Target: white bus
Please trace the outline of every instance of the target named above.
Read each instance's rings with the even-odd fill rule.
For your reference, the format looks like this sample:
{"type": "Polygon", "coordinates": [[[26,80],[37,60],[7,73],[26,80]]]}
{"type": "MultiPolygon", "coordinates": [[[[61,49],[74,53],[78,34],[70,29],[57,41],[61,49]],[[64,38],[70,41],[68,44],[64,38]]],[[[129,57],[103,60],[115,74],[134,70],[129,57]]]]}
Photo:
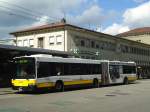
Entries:
{"type": "Polygon", "coordinates": [[[99,85],[104,85],[120,83],[128,84],[128,82],[131,82],[136,80],[136,64],[133,62],[107,61],[109,60],[92,60],[88,59],[72,58],[67,58],[55,57],[48,55],[44,55],[40,54],[42,55],[36,55],[26,56],[15,58],[15,62],[17,66],[16,74],[14,78],[12,80],[12,85],[14,89],[17,89],[23,91],[28,91],[36,89],[45,88],[54,88],[58,91],[63,91],[65,87],[70,86],[89,84],[93,85],[95,87],[99,87],[99,85]]]}

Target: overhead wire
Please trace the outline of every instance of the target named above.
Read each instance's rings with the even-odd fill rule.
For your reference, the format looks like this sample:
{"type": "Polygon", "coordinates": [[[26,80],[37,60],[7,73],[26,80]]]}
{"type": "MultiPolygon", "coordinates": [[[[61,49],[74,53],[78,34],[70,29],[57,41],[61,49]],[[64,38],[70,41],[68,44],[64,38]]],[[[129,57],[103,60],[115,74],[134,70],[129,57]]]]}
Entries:
{"type": "MultiPolygon", "coordinates": [[[[6,4],[6,5],[15,6],[15,7],[13,7],[13,9],[10,10],[18,10],[19,12],[22,12],[23,14],[29,14],[25,16],[31,16],[37,19],[40,19],[41,17],[44,16],[44,15],[47,16],[49,20],[53,21],[52,20],[55,20],[56,21],[56,20],[60,20],[60,18],[56,18],[57,17],[47,16],[47,15],[45,15],[45,14],[37,11],[33,11],[34,10],[29,9],[22,6],[13,3],[10,3],[6,1],[2,1],[0,0],[0,2],[6,4]],[[17,8],[17,9],[14,9],[17,8]],[[39,15],[41,15],[39,16],[39,15]],[[19,10],[18,9],[19,9],[19,10]]],[[[7,7],[8,8],[10,9],[9,7],[7,7]]],[[[5,6],[6,7],[6,6],[5,6]]]]}
{"type": "Polygon", "coordinates": [[[21,17],[25,19],[29,19],[36,20],[37,22],[38,19],[32,16],[28,16],[23,14],[13,12],[11,9],[5,7],[0,5],[0,9],[2,9],[0,11],[4,11],[5,12],[9,15],[17,16],[21,17]]]}

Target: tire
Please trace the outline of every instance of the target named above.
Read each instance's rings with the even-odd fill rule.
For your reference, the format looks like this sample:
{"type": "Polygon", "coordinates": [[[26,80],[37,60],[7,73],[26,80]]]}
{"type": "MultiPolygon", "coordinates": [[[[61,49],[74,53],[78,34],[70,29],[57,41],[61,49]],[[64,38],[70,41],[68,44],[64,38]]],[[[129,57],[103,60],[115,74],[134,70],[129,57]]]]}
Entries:
{"type": "Polygon", "coordinates": [[[99,84],[98,79],[94,79],[93,82],[93,86],[94,88],[98,88],[99,86],[99,84]]]}
{"type": "Polygon", "coordinates": [[[58,82],[57,81],[55,85],[55,89],[57,92],[61,92],[64,91],[64,86],[63,82],[59,81],[58,82]]]}
{"type": "Polygon", "coordinates": [[[129,83],[128,80],[128,78],[125,78],[123,84],[126,85],[129,83]]]}

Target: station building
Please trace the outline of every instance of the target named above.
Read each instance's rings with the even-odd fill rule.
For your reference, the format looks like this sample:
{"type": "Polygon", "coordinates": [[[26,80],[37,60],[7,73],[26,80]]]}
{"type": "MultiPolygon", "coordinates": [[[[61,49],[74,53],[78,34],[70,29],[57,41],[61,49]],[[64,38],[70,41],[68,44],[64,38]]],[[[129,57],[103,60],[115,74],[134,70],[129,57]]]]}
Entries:
{"type": "Polygon", "coordinates": [[[146,44],[149,44],[150,46],[150,27],[141,27],[143,28],[138,28],[122,33],[115,36],[119,37],[131,40],[139,42],[146,44]]]}
{"type": "Polygon", "coordinates": [[[71,53],[74,53],[74,55],[81,58],[94,59],[112,60],[125,61],[134,61],[136,62],[139,69],[140,74],[142,74],[142,76],[149,76],[150,74],[150,47],[147,43],[143,43],[131,40],[126,39],[119,37],[106,34],[95,31],[69,24],[64,21],[61,21],[61,22],[49,24],[46,25],[29,28],[23,30],[17,31],[10,33],[12,35],[16,38],[16,44],[17,46],[21,46],[35,48],[40,48],[53,50],[64,51],[71,53]]]}

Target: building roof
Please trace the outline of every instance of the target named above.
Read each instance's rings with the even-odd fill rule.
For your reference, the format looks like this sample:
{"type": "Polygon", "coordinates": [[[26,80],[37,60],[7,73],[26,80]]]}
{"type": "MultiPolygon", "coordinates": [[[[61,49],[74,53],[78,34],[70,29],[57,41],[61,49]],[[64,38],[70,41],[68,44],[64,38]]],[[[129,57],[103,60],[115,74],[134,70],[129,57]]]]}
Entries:
{"type": "MultiPolygon", "coordinates": [[[[28,32],[26,33],[31,32],[35,32],[46,29],[47,31],[47,29],[51,29],[55,28],[53,29],[62,28],[73,28],[75,30],[87,32],[93,33],[99,35],[103,35],[104,37],[116,39],[119,40],[117,39],[121,40],[120,39],[125,41],[132,42],[139,44],[145,45],[149,47],[150,47],[149,44],[141,43],[131,40],[123,39],[125,38],[119,38],[122,37],[118,35],[116,36],[111,35],[103,33],[93,30],[81,27],[75,25],[69,24],[65,22],[61,21],[62,22],[58,22],[44,25],[34,27],[25,29],[23,30],[18,31],[10,33],[11,35],[18,36],[16,35],[24,33],[28,32]]],[[[149,26],[149,30],[150,32],[150,28],[149,26]]]]}
{"type": "Polygon", "coordinates": [[[116,35],[118,37],[124,37],[131,36],[140,35],[148,33],[150,33],[150,27],[143,27],[141,28],[137,28],[123,33],[116,35]]]}
{"type": "MultiPolygon", "coordinates": [[[[87,31],[98,32],[93,30],[92,30],[80,27],[75,25],[69,24],[65,22],[61,22],[63,21],[60,22],[52,23],[39,26],[31,27],[26,29],[20,30],[13,32],[9,33],[12,35],[15,35],[19,33],[23,33],[28,32],[37,31],[47,29],[59,28],[63,28],[67,26],[69,26],[76,29],[81,30],[87,31]]],[[[98,33],[100,33],[99,31],[98,33]]]]}
{"type": "Polygon", "coordinates": [[[53,29],[62,28],[67,28],[65,29],[70,28],[72,28],[76,30],[83,31],[85,31],[97,34],[102,34],[102,35],[110,37],[110,36],[114,38],[115,38],[117,37],[107,34],[103,33],[93,30],[81,27],[75,25],[69,24],[63,21],[59,22],[43,25],[39,26],[37,26],[33,27],[17,31],[10,33],[11,35],[18,36],[16,35],[30,32],[35,32],[39,31],[39,32],[45,29],[47,30],[48,29],[49,30],[55,28],[53,29]]]}
{"type": "Polygon", "coordinates": [[[58,27],[62,27],[67,23],[61,22],[57,22],[55,23],[47,24],[39,26],[32,27],[21,30],[10,33],[10,34],[14,34],[24,32],[34,31],[43,29],[54,28],[58,27]]]}

